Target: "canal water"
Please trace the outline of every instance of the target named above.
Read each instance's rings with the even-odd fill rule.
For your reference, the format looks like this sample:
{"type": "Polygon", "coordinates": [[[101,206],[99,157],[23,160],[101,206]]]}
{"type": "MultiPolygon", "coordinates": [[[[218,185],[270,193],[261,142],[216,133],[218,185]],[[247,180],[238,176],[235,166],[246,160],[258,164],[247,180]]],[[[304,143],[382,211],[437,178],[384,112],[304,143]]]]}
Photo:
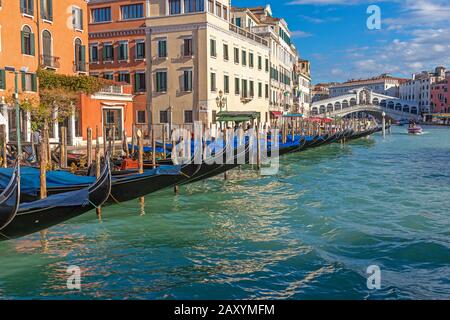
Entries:
{"type": "Polygon", "coordinates": [[[0,244],[0,298],[156,299],[395,299],[450,298],[450,129],[442,127],[427,127],[423,136],[408,136],[405,128],[396,127],[384,141],[380,134],[342,146],[337,144],[282,158],[278,176],[260,177],[248,170],[232,171],[229,182],[217,178],[181,189],[180,195],[175,196],[170,190],[147,196],[143,215],[137,201],[104,209],[101,223],[92,212],[49,230],[46,241],[41,242],[39,234],[0,244]],[[78,266],[81,271],[81,291],[68,290],[66,284],[69,266],[78,266]],[[377,265],[381,271],[381,290],[367,289],[367,267],[377,265]]]}

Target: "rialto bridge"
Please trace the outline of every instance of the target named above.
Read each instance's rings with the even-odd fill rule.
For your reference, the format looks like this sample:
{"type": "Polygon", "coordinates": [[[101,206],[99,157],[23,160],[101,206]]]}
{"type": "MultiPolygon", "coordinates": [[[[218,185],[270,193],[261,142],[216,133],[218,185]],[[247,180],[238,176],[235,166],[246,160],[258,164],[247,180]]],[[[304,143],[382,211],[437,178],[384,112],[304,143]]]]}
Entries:
{"type": "Polygon", "coordinates": [[[342,117],[353,113],[364,112],[378,116],[385,112],[386,116],[395,120],[400,120],[404,119],[413,120],[418,120],[420,116],[419,108],[417,104],[394,97],[388,96],[373,92],[365,88],[361,88],[350,92],[344,95],[324,100],[318,101],[312,104],[311,109],[311,115],[325,115],[331,117],[339,116],[342,117]]]}

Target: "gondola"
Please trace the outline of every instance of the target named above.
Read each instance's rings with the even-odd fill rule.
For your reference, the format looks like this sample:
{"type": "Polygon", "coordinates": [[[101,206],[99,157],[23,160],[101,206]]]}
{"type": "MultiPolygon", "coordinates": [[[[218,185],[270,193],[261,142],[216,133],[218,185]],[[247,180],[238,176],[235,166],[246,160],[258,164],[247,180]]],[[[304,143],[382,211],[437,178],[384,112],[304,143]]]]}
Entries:
{"type": "Polygon", "coordinates": [[[109,161],[105,161],[105,164],[100,176],[95,183],[89,187],[78,190],[50,196],[48,198],[27,203],[20,204],[17,213],[10,223],[0,230],[0,241],[8,240],[32,234],[39,231],[43,230],[83,214],[95,208],[103,205],[108,198],[111,190],[111,174],[109,161]]]}
{"type": "Polygon", "coordinates": [[[0,231],[6,227],[15,217],[19,207],[20,199],[20,165],[17,160],[14,171],[9,183],[5,189],[0,195],[0,231]]]}

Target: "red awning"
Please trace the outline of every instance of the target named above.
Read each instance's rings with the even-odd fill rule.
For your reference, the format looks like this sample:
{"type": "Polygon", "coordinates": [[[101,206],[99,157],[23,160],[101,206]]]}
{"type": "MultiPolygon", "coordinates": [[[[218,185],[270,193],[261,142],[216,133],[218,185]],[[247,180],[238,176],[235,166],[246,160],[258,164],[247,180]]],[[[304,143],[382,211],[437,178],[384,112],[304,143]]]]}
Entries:
{"type": "Polygon", "coordinates": [[[276,118],[281,117],[283,113],[279,111],[271,111],[271,113],[272,117],[276,118]]]}

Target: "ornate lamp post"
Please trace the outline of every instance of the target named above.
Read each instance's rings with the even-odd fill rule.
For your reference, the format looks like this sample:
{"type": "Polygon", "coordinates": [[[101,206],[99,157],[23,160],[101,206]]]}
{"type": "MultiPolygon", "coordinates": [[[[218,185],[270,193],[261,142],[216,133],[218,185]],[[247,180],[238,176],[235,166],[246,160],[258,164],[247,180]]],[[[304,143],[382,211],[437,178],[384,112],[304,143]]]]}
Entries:
{"type": "MultiPolygon", "coordinates": [[[[220,89],[219,94],[216,98],[216,102],[218,109],[219,107],[220,112],[222,112],[224,107],[226,107],[227,110],[227,99],[228,98],[224,97],[224,94],[222,90],[221,91],[220,89]]],[[[222,122],[221,125],[221,130],[222,128],[222,122]]]]}

